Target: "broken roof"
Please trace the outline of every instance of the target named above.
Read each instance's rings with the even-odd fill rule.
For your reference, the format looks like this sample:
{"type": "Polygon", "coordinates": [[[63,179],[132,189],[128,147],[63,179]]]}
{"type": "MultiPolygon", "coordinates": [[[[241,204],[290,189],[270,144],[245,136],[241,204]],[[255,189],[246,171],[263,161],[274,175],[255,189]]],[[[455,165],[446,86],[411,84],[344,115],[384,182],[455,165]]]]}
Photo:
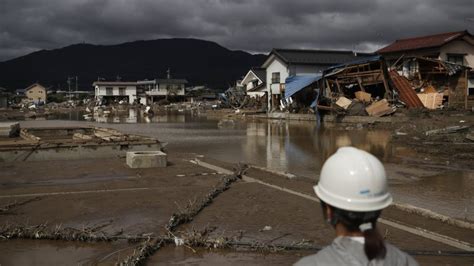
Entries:
{"type": "Polygon", "coordinates": [[[336,73],[340,72],[340,70],[342,70],[347,67],[355,65],[359,65],[369,63],[377,62],[382,60],[382,56],[378,55],[372,55],[374,56],[370,56],[362,58],[361,58],[348,62],[343,63],[338,65],[332,66],[324,70],[325,76],[329,76],[336,73]]]}
{"type": "Polygon", "coordinates": [[[466,29],[465,31],[449,32],[432,35],[397,40],[393,43],[383,48],[378,50],[377,53],[386,53],[403,51],[408,50],[413,50],[425,48],[432,48],[441,46],[455,40],[466,36],[473,37],[466,29]]]}
{"type": "Polygon", "coordinates": [[[465,66],[446,61],[441,60],[437,59],[428,58],[420,57],[412,57],[415,59],[420,61],[424,61],[433,63],[442,66],[448,75],[451,76],[457,73],[462,70],[469,69],[471,68],[466,66],[465,66]]]}
{"type": "Polygon", "coordinates": [[[278,58],[287,64],[300,64],[323,65],[330,65],[339,64],[351,61],[355,59],[359,56],[366,56],[369,54],[363,53],[357,53],[352,51],[342,50],[318,50],[296,49],[273,49],[269,56],[263,65],[264,68],[268,63],[269,59],[273,56],[278,58]]]}
{"type": "Polygon", "coordinates": [[[312,75],[301,75],[291,76],[285,79],[285,98],[288,98],[305,88],[314,83],[318,81],[322,78],[322,74],[316,74],[312,75]]]}

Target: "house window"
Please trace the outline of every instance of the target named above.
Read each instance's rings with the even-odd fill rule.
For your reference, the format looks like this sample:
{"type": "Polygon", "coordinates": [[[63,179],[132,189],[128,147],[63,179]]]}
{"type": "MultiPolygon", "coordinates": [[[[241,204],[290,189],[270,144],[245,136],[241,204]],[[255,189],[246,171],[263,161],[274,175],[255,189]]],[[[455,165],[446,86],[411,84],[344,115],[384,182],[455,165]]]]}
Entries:
{"type": "Polygon", "coordinates": [[[121,95],[122,96],[126,94],[126,88],[122,87],[119,87],[119,95],[121,95]]]}
{"type": "Polygon", "coordinates": [[[460,65],[464,65],[464,55],[462,54],[447,54],[447,61],[452,63],[460,65]]]}
{"type": "Polygon", "coordinates": [[[106,87],[106,95],[111,96],[109,95],[113,95],[113,88],[111,87],[106,87]]]}
{"type": "Polygon", "coordinates": [[[472,88],[468,88],[468,96],[474,96],[474,87],[470,87],[472,88]]]}
{"type": "Polygon", "coordinates": [[[272,75],[272,82],[271,82],[272,84],[279,83],[280,83],[280,72],[273,72],[272,75]]]}

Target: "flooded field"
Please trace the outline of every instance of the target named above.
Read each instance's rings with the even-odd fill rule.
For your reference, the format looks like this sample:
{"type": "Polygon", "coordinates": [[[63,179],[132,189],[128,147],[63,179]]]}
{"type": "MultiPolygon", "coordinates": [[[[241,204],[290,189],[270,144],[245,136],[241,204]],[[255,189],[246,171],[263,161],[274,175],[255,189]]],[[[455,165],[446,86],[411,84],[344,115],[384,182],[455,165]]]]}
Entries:
{"type": "MultiPolygon", "coordinates": [[[[103,117],[95,121],[84,121],[82,113],[70,114],[57,120],[30,120],[21,122],[22,127],[81,126],[109,127],[128,133],[153,137],[167,143],[168,163],[166,169],[131,169],[125,163],[125,158],[61,160],[1,162],[0,178],[0,235],[4,240],[0,242],[0,264],[71,265],[113,265],[137,260],[147,243],[165,243],[143,260],[150,265],[266,265],[289,265],[329,244],[334,237],[334,231],[325,222],[312,189],[317,180],[323,161],[341,146],[352,145],[368,150],[383,160],[390,177],[391,189],[397,203],[407,203],[462,220],[472,220],[471,211],[473,178],[471,169],[458,169],[452,165],[435,163],[435,158],[420,157],[414,149],[393,144],[391,131],[384,129],[371,129],[351,126],[342,128],[321,127],[311,122],[290,122],[271,120],[253,120],[211,119],[189,113],[171,113],[146,119],[131,112],[129,116],[103,117]],[[231,184],[226,181],[235,166],[242,161],[258,166],[249,168],[242,179],[234,178],[231,184]],[[274,171],[295,173],[296,178],[289,178],[274,171]],[[176,246],[180,238],[188,244],[176,246]]],[[[474,231],[468,228],[451,224],[392,206],[385,210],[377,226],[387,240],[416,257],[424,265],[472,265],[474,231]]]]}
{"type": "Polygon", "coordinates": [[[321,127],[313,122],[303,121],[255,120],[209,119],[190,112],[175,112],[164,115],[156,115],[150,118],[141,116],[132,108],[128,114],[117,116],[97,116],[91,121],[85,121],[82,113],[65,114],[57,118],[62,120],[23,121],[22,126],[97,125],[114,128],[129,133],[154,137],[168,144],[167,148],[173,151],[199,154],[230,163],[245,162],[278,171],[289,172],[316,181],[323,162],[341,146],[351,145],[368,151],[374,154],[384,162],[391,182],[391,189],[397,202],[410,204],[442,214],[464,220],[474,221],[474,193],[474,168],[459,169],[448,162],[441,164],[434,159],[420,156],[412,148],[393,145],[391,141],[393,132],[389,130],[377,129],[366,129],[359,127],[335,128],[321,127]]]}

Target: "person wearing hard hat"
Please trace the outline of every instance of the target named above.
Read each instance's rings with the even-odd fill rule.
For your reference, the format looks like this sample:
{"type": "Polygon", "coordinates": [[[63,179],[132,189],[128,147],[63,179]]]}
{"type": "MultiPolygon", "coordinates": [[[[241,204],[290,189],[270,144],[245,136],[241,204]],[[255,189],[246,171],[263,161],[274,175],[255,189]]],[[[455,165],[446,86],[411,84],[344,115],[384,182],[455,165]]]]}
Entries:
{"type": "Polygon", "coordinates": [[[387,189],[387,180],[385,170],[382,164],[376,157],[369,153],[352,147],[342,147],[325,162],[322,168],[319,182],[314,188],[315,192],[321,201],[323,214],[329,224],[333,226],[337,236],[330,245],[314,255],[304,257],[295,264],[296,266],[313,265],[419,265],[412,257],[393,246],[385,242],[376,228],[378,218],[382,210],[391,204],[392,198],[387,189]]]}

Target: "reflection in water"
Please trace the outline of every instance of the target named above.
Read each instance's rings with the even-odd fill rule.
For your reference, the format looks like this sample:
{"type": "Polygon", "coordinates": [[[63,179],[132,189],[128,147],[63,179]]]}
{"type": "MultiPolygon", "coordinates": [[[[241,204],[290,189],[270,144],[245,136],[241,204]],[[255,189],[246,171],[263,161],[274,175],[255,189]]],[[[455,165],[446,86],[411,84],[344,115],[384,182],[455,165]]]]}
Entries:
{"type": "MultiPolygon", "coordinates": [[[[174,152],[183,152],[201,154],[218,160],[234,163],[242,161],[280,171],[284,171],[315,179],[320,171],[323,162],[340,147],[350,145],[371,152],[384,162],[392,165],[389,170],[398,175],[413,175],[417,178],[398,179],[396,184],[392,184],[391,189],[398,201],[412,204],[458,217],[465,217],[474,220],[473,214],[465,215],[465,213],[471,213],[474,196],[471,192],[474,187],[472,171],[453,172],[448,169],[436,176],[430,177],[403,172],[404,168],[426,168],[433,171],[432,165],[399,165],[400,161],[410,158],[419,162],[416,151],[407,147],[396,146],[392,144],[390,131],[375,129],[357,129],[349,130],[323,127],[311,122],[269,120],[255,121],[234,120],[221,122],[219,127],[219,121],[190,113],[169,112],[168,114],[145,117],[138,111],[130,111],[124,115],[103,117],[96,122],[105,123],[95,125],[114,128],[127,133],[151,136],[169,144],[168,148],[174,152]],[[419,180],[416,185],[413,180],[419,180]],[[139,125],[134,123],[144,123],[139,125]]],[[[66,121],[28,121],[28,126],[59,126],[84,124],[88,125],[93,122],[86,123],[66,121]]],[[[82,115],[69,114],[61,118],[67,120],[83,120],[82,115]]]]}
{"type": "Polygon", "coordinates": [[[303,169],[309,170],[310,176],[313,176],[317,169],[321,168],[322,163],[340,147],[351,145],[369,151],[384,160],[387,160],[391,158],[390,140],[391,136],[389,131],[377,130],[378,131],[358,130],[354,130],[350,131],[330,128],[319,128],[315,124],[306,122],[291,122],[270,121],[266,122],[247,122],[246,137],[243,147],[243,154],[247,161],[254,162],[258,162],[266,167],[285,171],[300,172],[307,172],[303,169]]]}
{"type": "Polygon", "coordinates": [[[133,109],[128,109],[128,115],[123,113],[116,115],[105,114],[102,112],[96,112],[93,114],[93,118],[96,122],[101,123],[163,123],[172,122],[174,123],[179,122],[183,123],[186,122],[186,116],[181,114],[171,113],[150,116],[144,115],[143,110],[133,109]]]}

